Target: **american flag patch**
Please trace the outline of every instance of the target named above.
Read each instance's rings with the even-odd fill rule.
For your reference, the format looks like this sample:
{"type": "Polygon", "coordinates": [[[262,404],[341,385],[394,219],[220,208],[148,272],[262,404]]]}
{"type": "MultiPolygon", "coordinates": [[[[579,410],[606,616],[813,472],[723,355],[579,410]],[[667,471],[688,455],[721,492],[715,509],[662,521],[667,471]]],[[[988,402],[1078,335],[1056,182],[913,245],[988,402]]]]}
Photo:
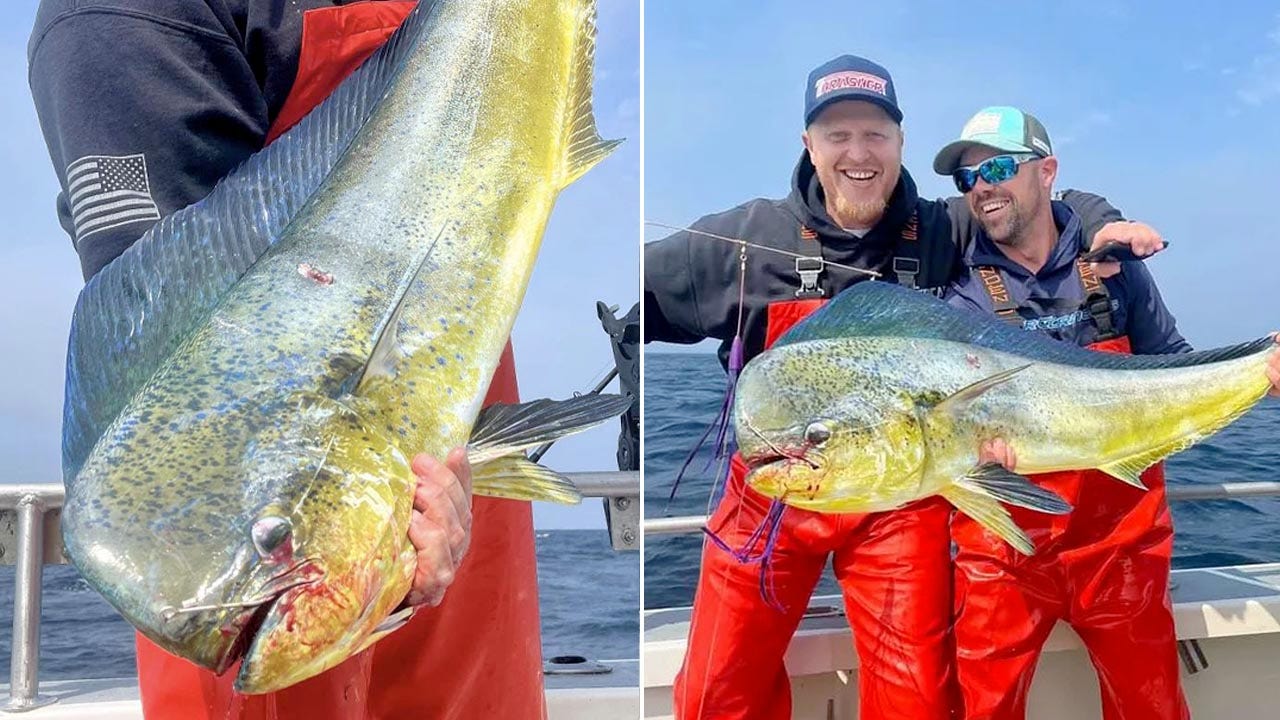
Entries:
{"type": "Polygon", "coordinates": [[[76,234],[76,242],[91,234],[142,221],[155,221],[161,218],[151,194],[144,154],[135,154],[126,156],[85,156],[71,163],[66,170],[68,199],[76,234]]]}

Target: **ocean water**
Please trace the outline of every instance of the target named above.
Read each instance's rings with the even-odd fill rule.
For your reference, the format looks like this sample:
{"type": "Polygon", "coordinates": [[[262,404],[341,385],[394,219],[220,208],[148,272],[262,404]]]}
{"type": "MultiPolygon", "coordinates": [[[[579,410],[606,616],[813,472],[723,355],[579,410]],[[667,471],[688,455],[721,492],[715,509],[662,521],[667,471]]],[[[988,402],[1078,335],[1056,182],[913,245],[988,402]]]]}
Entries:
{"type": "MultiPolygon", "coordinates": [[[[544,657],[580,655],[599,660],[638,658],[640,559],[637,552],[614,553],[605,530],[539,530],[536,538],[544,657]]],[[[40,677],[47,680],[93,677],[127,677],[135,675],[132,628],[69,566],[46,566],[44,579],[41,636],[40,677]]],[[[0,659],[4,681],[8,680],[14,583],[14,567],[0,567],[0,606],[6,613],[0,617],[0,659]]]]}
{"type": "MultiPolygon", "coordinates": [[[[705,469],[711,451],[707,447],[690,467],[668,512],[664,512],[673,479],[691,448],[719,410],[726,379],[714,354],[667,354],[646,352],[644,418],[645,515],[649,518],[706,513],[715,467],[705,469]]],[[[1259,562],[1280,562],[1280,498],[1240,500],[1181,502],[1171,504],[1175,527],[1174,567],[1183,568],[1259,562]]],[[[1280,400],[1267,398],[1241,419],[1222,432],[1167,461],[1167,476],[1170,486],[1249,481],[1275,481],[1280,453],[1280,400]]],[[[702,534],[645,538],[645,607],[656,608],[691,604],[697,576],[702,540],[702,534]]],[[[817,592],[839,593],[829,568],[817,592]]]]}

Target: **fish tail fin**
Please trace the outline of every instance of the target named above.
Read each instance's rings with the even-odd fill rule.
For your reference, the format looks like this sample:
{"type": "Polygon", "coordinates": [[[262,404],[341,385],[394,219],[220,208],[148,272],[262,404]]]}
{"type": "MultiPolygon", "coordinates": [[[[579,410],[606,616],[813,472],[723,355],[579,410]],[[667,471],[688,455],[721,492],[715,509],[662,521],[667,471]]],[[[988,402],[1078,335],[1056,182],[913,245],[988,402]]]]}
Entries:
{"type": "Polygon", "coordinates": [[[569,69],[570,85],[566,98],[567,106],[563,163],[559,186],[567,187],[606,157],[621,143],[621,139],[604,141],[598,133],[593,108],[594,57],[596,38],[596,8],[594,0],[582,3],[574,36],[575,45],[569,61],[571,65],[569,69]]]}
{"type": "Polygon", "coordinates": [[[1034,555],[1034,546],[1030,539],[1014,521],[1005,508],[991,496],[959,485],[952,485],[940,493],[959,510],[977,522],[983,527],[998,536],[1024,555],[1034,555]]]}

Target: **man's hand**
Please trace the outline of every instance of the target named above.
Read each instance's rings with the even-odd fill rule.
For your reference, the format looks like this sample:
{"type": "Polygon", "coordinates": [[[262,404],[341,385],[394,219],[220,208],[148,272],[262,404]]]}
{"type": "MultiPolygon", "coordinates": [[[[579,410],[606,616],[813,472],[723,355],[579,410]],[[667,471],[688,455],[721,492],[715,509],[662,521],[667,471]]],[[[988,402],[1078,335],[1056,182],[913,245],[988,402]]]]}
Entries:
{"type": "MultiPolygon", "coordinates": [[[[978,464],[995,463],[999,464],[1009,471],[1014,472],[1017,460],[1016,455],[1001,437],[981,443],[979,450],[978,464]]],[[[1279,365],[1276,370],[1280,370],[1279,365]]]]}
{"type": "MultiPolygon", "coordinates": [[[[1273,349],[1266,371],[1267,376],[1270,381],[1272,386],[1268,394],[1274,397],[1280,397],[1280,349],[1273,349]]],[[[1280,333],[1272,333],[1272,337],[1275,342],[1280,344],[1280,333]]]]}
{"type": "Polygon", "coordinates": [[[417,564],[407,601],[409,605],[439,605],[469,546],[471,535],[471,472],[464,447],[450,452],[444,464],[429,455],[420,454],[413,459],[412,468],[418,478],[408,536],[417,551],[417,564]]]}
{"type": "MultiPolygon", "coordinates": [[[[1109,223],[1101,228],[1095,235],[1090,247],[1090,252],[1110,243],[1118,243],[1128,245],[1134,254],[1140,257],[1147,257],[1163,249],[1163,239],[1155,229],[1141,222],[1120,221],[1109,223]]],[[[1092,269],[1099,278],[1110,277],[1120,272],[1121,266],[1117,261],[1091,263],[1092,269]]]]}

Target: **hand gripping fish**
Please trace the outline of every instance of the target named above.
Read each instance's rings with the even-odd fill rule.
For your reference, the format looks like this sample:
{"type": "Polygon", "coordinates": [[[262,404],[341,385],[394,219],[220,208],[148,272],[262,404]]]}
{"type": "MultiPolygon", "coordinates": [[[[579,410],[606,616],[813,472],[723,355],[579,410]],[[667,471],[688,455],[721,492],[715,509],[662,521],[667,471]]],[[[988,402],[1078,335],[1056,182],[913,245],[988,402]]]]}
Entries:
{"type": "Polygon", "coordinates": [[[301,123],[221,181],[208,198],[163,220],[87,285],[77,303],[68,358],[63,447],[67,497],[62,519],[66,552],[86,579],[135,627],[167,650],[220,673],[243,658],[235,687],[246,694],[273,691],[331,668],[398,626],[389,616],[408,592],[416,557],[406,535],[415,481],[409,461],[419,451],[439,457],[470,440],[476,494],[576,503],[579,494],[565,479],[524,459],[523,450],[622,413],[628,399],[598,396],[479,411],[515,320],[556,195],[614,149],[598,136],[591,107],[596,14],[592,0],[423,0],[391,39],[301,123]]]}
{"type": "Polygon", "coordinates": [[[1227,426],[1265,396],[1270,386],[1264,370],[1275,345],[1270,337],[1227,348],[1177,355],[1127,356],[1090,351],[1009,326],[997,318],[953,308],[930,296],[881,282],[863,282],[843,292],[746,366],[738,383],[734,420],[739,449],[750,470],[745,481],[758,491],[787,505],[823,512],[871,512],[895,509],[915,500],[938,494],[1026,555],[1035,548],[1000,502],[1050,513],[1067,513],[1071,507],[1057,495],[995,464],[977,464],[980,442],[1002,437],[1016,453],[1020,474],[1096,468],[1138,488],[1144,469],[1227,426]]]}

